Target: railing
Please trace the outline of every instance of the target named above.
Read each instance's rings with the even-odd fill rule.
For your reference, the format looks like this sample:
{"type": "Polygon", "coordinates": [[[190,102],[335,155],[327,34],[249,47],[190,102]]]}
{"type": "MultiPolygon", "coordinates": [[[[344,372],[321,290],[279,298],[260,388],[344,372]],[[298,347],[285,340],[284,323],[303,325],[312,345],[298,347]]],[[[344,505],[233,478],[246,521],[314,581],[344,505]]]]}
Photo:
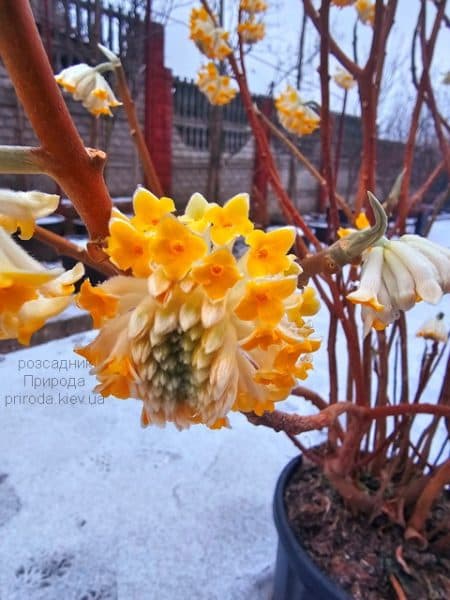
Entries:
{"type": "Polygon", "coordinates": [[[92,64],[100,59],[97,43],[101,43],[120,55],[127,72],[134,75],[143,63],[145,38],[145,27],[144,16],[139,12],[111,6],[99,0],[31,0],[33,10],[44,44],[56,70],[81,62],[92,64]]]}

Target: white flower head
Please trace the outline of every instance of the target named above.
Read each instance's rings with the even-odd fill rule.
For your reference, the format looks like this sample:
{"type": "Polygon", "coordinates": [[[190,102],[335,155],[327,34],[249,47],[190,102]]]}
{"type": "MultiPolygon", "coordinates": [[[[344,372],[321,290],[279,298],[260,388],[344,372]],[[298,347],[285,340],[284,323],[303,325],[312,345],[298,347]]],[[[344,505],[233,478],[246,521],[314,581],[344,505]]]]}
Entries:
{"type": "Polygon", "coordinates": [[[372,328],[383,329],[390,323],[397,319],[401,311],[409,310],[420,299],[435,305],[439,302],[443,294],[450,292],[450,251],[426,239],[416,235],[405,235],[396,241],[383,238],[363,255],[363,260],[360,284],[359,288],[347,296],[349,300],[363,305],[362,314],[365,334],[372,328]]]}
{"type": "Polygon", "coordinates": [[[65,90],[72,94],[74,99],[81,102],[84,107],[95,116],[105,115],[112,116],[111,107],[117,107],[121,105],[115,96],[111,88],[105,78],[101,75],[100,70],[110,70],[114,68],[113,63],[105,63],[95,68],[83,63],[65,69],[58,74],[55,78],[58,84],[62,86],[65,90]]]}
{"type": "Polygon", "coordinates": [[[35,220],[48,215],[55,211],[59,203],[59,196],[35,191],[24,192],[5,189],[0,189],[0,226],[10,233],[14,233],[19,228],[21,239],[30,239],[34,230],[35,220]]]}

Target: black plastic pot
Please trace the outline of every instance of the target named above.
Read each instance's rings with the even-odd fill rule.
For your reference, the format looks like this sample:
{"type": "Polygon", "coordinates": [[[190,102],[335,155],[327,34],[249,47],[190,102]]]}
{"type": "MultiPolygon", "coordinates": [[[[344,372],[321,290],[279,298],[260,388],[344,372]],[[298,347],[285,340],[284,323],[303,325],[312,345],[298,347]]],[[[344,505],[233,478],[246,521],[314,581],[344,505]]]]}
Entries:
{"type": "Polygon", "coordinates": [[[298,541],[290,526],[285,509],[284,492],[293,473],[301,463],[303,457],[299,456],[290,461],[283,470],[279,478],[276,486],[273,505],[274,519],[279,538],[274,583],[273,600],[351,600],[349,596],[323,573],[315,564],[306,551],[298,541]]]}

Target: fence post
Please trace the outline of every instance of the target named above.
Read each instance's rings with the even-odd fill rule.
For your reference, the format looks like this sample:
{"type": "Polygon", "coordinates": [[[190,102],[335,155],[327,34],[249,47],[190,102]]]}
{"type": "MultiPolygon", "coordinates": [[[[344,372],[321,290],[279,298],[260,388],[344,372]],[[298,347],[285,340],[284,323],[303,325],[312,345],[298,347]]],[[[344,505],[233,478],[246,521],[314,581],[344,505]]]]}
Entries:
{"type": "Polygon", "coordinates": [[[144,130],[145,140],[153,159],[157,173],[165,193],[170,195],[171,187],[172,165],[172,133],[173,117],[172,72],[164,66],[164,26],[158,23],[151,22],[149,29],[149,37],[147,46],[146,65],[147,70],[145,96],[145,113],[144,130]]]}

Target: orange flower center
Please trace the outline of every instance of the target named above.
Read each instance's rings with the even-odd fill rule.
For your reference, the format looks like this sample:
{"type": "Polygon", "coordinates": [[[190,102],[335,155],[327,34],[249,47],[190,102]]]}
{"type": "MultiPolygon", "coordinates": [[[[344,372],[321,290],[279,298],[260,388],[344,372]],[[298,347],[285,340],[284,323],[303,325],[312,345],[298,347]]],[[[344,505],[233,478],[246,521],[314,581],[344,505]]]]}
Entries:
{"type": "Polygon", "coordinates": [[[170,248],[171,246],[171,251],[175,254],[180,254],[184,252],[185,248],[184,244],[180,240],[176,240],[172,242],[171,241],[170,248]]]}
{"type": "Polygon", "coordinates": [[[264,303],[268,301],[268,294],[265,292],[257,292],[255,296],[257,301],[260,303],[264,303]]]}
{"type": "Polygon", "coordinates": [[[142,256],[144,252],[142,246],[135,245],[133,249],[133,253],[138,256],[142,256]]]}
{"type": "Polygon", "coordinates": [[[269,253],[267,249],[268,248],[262,248],[258,250],[257,253],[258,258],[263,259],[267,258],[269,253]]]}
{"type": "Polygon", "coordinates": [[[224,269],[223,266],[216,264],[211,266],[210,271],[213,276],[219,276],[223,273],[224,269]]]}

